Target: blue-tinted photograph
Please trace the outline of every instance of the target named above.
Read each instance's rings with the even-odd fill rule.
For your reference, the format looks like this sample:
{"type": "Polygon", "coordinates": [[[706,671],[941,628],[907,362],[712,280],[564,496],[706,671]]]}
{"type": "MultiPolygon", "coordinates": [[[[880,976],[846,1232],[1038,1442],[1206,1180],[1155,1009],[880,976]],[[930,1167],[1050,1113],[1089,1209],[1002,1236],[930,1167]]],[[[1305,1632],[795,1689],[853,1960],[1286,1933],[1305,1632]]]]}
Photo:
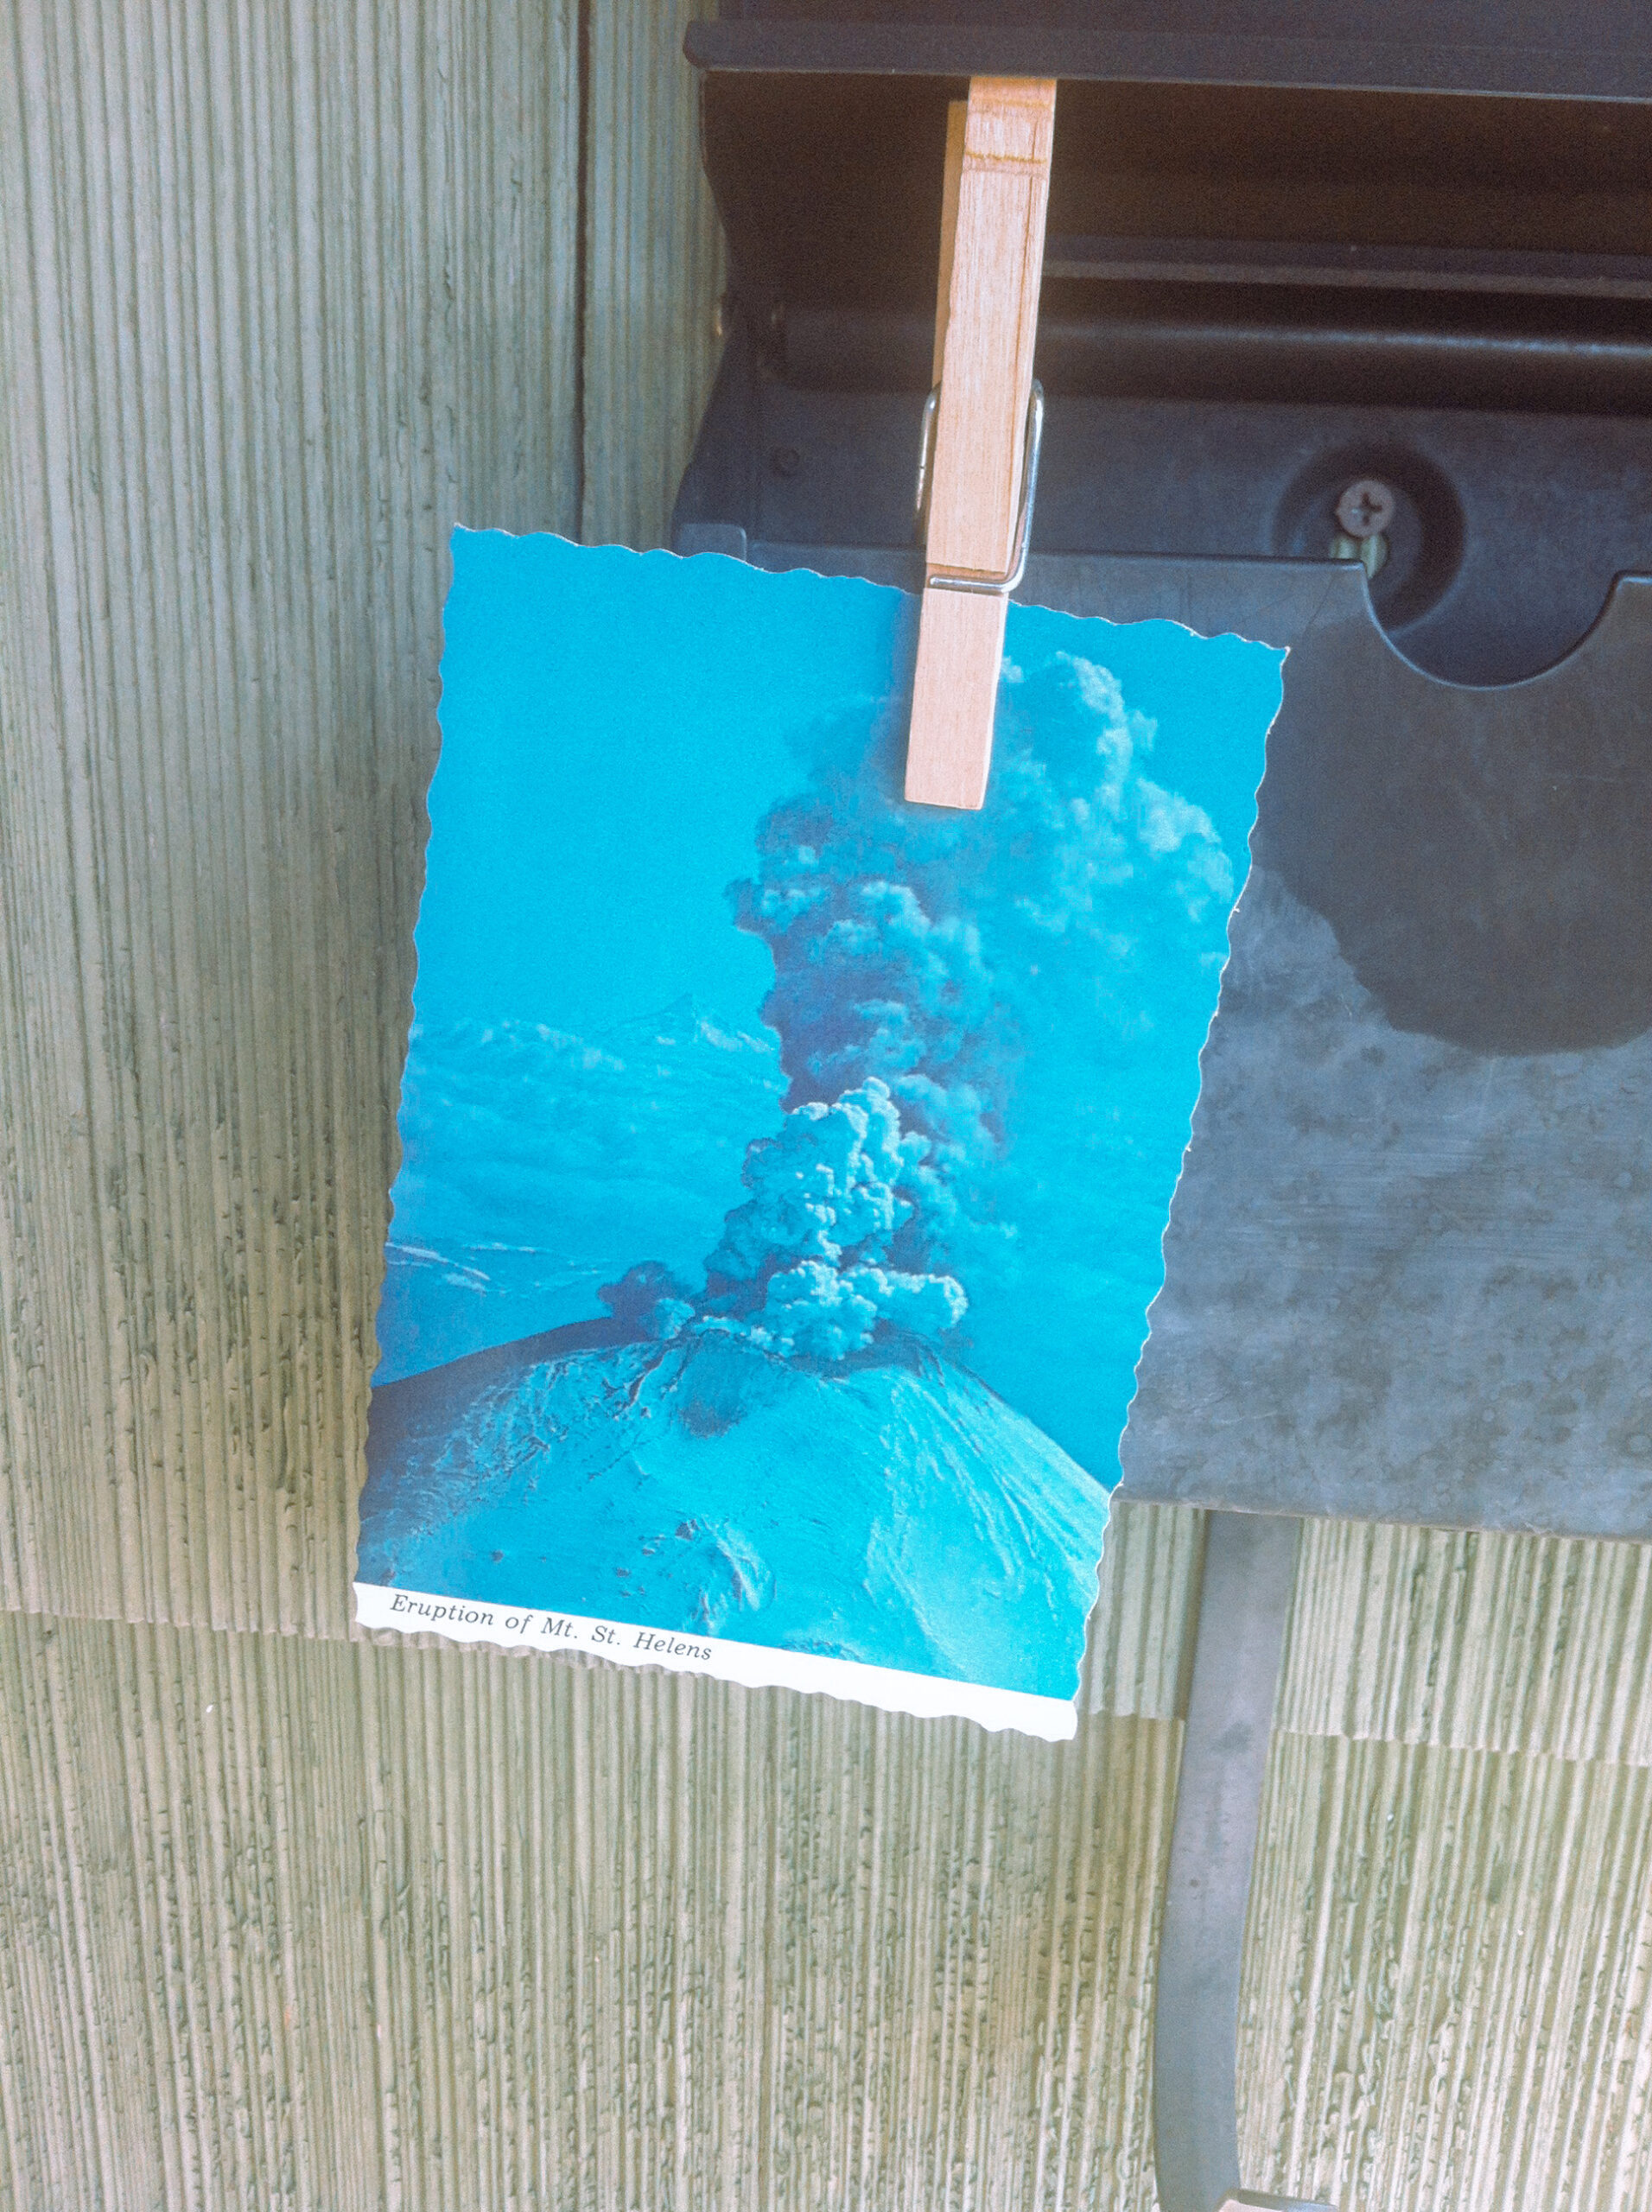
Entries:
{"type": "Polygon", "coordinates": [[[448,608],[436,772],[359,1537],[362,1618],[524,1642],[569,1635],[611,1657],[704,1667],[737,1644],[770,1656],[758,1678],[861,1694],[866,1669],[1061,1703],[1073,1700],[1118,1453],[1249,843],[1283,657],[1265,645],[1011,607],[987,804],[975,814],[908,805],[901,795],[917,602],[867,582],[491,533],[458,533],[448,608]]]}

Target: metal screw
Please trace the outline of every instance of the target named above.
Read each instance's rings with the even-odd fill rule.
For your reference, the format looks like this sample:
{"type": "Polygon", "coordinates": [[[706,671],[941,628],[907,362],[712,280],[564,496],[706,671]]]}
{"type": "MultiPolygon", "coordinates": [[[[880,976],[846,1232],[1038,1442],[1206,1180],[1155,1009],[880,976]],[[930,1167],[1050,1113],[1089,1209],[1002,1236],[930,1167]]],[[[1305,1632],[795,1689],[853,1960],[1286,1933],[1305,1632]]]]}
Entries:
{"type": "Polygon", "coordinates": [[[1362,540],[1388,531],[1398,509],[1395,494],[1387,484],[1377,479],[1357,479],[1343,491],[1335,506],[1336,518],[1348,536],[1362,540]]]}
{"type": "Polygon", "coordinates": [[[782,446],[774,449],[770,455],[770,465],[774,474],[784,478],[795,477],[800,470],[802,456],[797,448],[790,446],[782,446]]]}

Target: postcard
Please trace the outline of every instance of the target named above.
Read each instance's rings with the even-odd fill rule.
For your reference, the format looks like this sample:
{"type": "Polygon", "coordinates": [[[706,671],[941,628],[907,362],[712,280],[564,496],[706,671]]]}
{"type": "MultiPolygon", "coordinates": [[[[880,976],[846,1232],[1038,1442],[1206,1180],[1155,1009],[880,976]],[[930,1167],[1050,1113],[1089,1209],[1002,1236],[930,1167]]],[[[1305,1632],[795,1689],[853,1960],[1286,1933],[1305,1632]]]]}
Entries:
{"type": "Polygon", "coordinates": [[[357,1610],[363,1624],[776,1683],[1057,1738],[1068,1735],[1109,1502],[1252,827],[1283,655],[1243,639],[1011,608],[988,797],[979,814],[910,806],[900,795],[917,603],[869,582],[495,533],[455,535],[436,770],[360,1527],[357,1610]]]}

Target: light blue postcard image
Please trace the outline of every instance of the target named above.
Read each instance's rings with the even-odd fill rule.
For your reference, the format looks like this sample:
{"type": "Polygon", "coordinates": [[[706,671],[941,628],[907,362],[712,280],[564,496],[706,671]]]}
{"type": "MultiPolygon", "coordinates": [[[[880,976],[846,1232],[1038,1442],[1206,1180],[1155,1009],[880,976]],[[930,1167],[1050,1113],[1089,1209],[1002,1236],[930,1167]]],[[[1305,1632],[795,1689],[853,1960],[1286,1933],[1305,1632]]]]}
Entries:
{"type": "Polygon", "coordinates": [[[911,596],[858,581],[461,531],[448,607],[436,774],[360,1528],[357,1606],[363,1623],[778,1683],[1058,1738],[1069,1734],[1107,1510],[1248,849],[1283,655],[1265,645],[1011,607],[987,804],[973,815],[908,805],[900,795],[918,607],[911,596]]]}

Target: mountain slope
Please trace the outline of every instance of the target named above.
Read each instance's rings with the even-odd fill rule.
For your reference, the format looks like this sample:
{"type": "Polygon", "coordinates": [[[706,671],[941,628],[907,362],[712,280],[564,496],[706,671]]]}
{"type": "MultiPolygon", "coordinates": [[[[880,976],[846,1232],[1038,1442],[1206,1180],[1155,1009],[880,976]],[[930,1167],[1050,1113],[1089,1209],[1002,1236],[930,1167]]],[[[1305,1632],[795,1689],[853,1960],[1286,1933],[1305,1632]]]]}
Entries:
{"type": "Polygon", "coordinates": [[[662,1343],[616,1342],[612,1326],[596,1322],[467,1359],[375,1392],[360,1547],[361,1579],[480,1601],[541,1606],[669,1630],[705,1633],[1064,1698],[1072,1695],[1106,1514],[1106,1491],[1052,1441],[967,1371],[911,1338],[836,1369],[779,1357],[714,1332],[662,1343]]]}

